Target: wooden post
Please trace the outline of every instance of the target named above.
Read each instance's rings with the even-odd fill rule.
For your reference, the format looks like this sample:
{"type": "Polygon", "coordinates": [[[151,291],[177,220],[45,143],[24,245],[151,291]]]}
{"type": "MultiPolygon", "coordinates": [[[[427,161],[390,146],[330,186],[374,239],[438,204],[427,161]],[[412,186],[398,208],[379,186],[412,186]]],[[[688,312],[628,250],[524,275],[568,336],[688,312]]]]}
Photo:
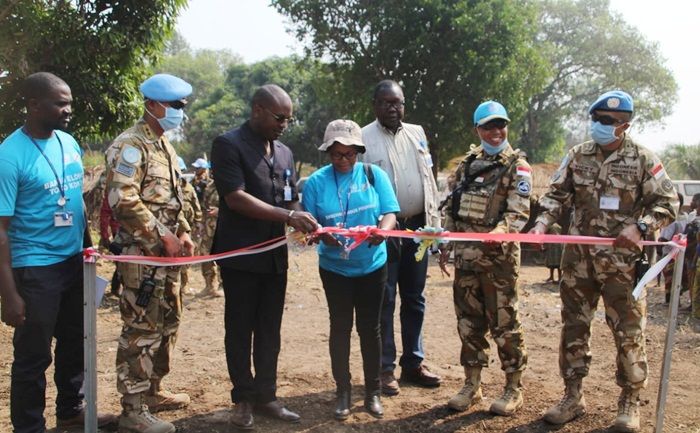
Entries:
{"type": "Polygon", "coordinates": [[[677,324],[677,319],[681,286],[683,265],[685,253],[685,249],[681,248],[675,258],[674,268],[669,309],[669,313],[662,366],[657,399],[655,426],[655,433],[662,433],[663,429],[666,399],[669,385],[669,377],[670,373],[675,332],[677,324]]]}

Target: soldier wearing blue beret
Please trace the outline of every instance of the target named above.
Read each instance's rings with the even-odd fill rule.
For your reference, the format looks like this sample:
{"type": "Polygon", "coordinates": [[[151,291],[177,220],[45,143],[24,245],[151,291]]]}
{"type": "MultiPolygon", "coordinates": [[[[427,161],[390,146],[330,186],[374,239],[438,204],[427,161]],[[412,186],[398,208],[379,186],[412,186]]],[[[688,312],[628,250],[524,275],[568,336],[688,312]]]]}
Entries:
{"type": "Polygon", "coordinates": [[[637,263],[641,257],[640,243],[646,236],[675,219],[678,203],[673,185],[658,157],[631,139],[628,134],[634,109],[631,95],[619,90],[603,93],[589,108],[591,140],[573,147],[565,157],[551,181],[550,190],[538,201],[542,209],[532,233],[545,233],[566,209],[574,209],[569,234],[615,238],[612,248],[600,245],[589,246],[568,244],[564,246],[561,264],[562,275],[560,286],[563,325],[559,357],[560,372],[566,386],[562,400],[545,412],[544,419],[551,424],[564,424],[585,413],[587,409],[583,391],[583,379],[588,375],[592,357],[590,345],[591,323],[600,297],[605,305],[607,323],[613,333],[617,354],[616,384],[621,388],[614,431],[635,432],[640,430],[640,394],[646,385],[648,368],[645,347],[646,295],[636,299],[630,295],[639,275],[637,263]]]}
{"type": "MultiPolygon", "coordinates": [[[[192,93],[192,86],[180,78],[166,74],[156,74],[143,82],[139,88],[144,97],[144,115],[136,124],[117,137],[106,153],[107,167],[107,198],[115,218],[120,223],[119,240],[125,254],[175,257],[193,254],[194,245],[190,237],[190,225],[185,215],[185,202],[179,180],[181,170],[176,153],[164,133],[180,126],[184,116],[185,98],[192,93]]],[[[189,396],[184,393],[177,394],[164,390],[161,385],[162,379],[171,369],[171,355],[177,336],[182,310],[178,268],[142,266],[120,263],[118,267],[124,283],[120,304],[123,326],[117,353],[117,387],[122,396],[122,415],[119,423],[120,431],[170,433],[176,430],[172,424],[154,417],[150,412],[179,408],[189,404],[189,396]]]]}

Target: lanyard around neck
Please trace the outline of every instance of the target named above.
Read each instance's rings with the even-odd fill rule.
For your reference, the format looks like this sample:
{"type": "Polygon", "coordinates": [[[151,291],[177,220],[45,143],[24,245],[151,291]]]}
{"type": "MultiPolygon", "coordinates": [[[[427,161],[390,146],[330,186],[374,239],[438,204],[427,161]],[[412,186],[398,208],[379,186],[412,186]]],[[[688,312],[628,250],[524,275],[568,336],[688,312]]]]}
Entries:
{"type": "Polygon", "coordinates": [[[58,141],[61,151],[62,175],[62,182],[52,162],[31,135],[27,132],[25,128],[22,128],[22,131],[31,141],[47,162],[49,165],[55,177],[59,190],[61,196],[58,200],[57,204],[61,207],[65,206],[67,200],[65,197],[65,166],[64,151],[62,143],[59,136],[55,132],[53,133],[58,141]]]}
{"type": "Polygon", "coordinates": [[[343,203],[340,187],[339,186],[337,174],[335,168],[333,168],[334,179],[335,181],[340,209],[342,213],[343,217],[342,223],[342,227],[345,227],[349,210],[349,202],[352,190],[352,176],[354,169],[350,173],[350,184],[349,182],[346,198],[346,204],[344,208],[343,203]]]}

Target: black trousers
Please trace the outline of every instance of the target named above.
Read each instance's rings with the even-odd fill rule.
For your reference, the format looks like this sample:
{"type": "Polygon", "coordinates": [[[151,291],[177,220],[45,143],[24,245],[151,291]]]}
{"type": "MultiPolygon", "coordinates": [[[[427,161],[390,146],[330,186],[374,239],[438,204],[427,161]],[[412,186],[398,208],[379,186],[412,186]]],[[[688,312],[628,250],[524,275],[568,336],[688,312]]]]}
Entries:
{"type": "Polygon", "coordinates": [[[350,390],[351,376],[349,364],[350,348],[350,340],[353,322],[353,312],[356,316],[356,327],[359,334],[365,384],[365,392],[367,396],[379,393],[380,387],[381,344],[380,325],[380,315],[388,268],[385,265],[372,273],[358,277],[348,277],[319,268],[320,275],[324,288],[329,309],[330,327],[329,349],[333,374],[338,390],[350,390]]]}
{"type": "Polygon", "coordinates": [[[14,268],[13,275],[18,291],[25,303],[26,319],[23,325],[15,329],[13,340],[14,356],[11,373],[11,419],[15,433],[42,433],[46,430],[44,417],[46,381],[45,372],[52,361],[51,347],[52,339],[56,338],[54,380],[57,388],[56,415],[58,419],[67,419],[75,416],[83,409],[83,397],[82,388],[84,375],[83,344],[83,259],[81,253],[59,263],[45,266],[14,268]]]}
{"type": "Polygon", "coordinates": [[[280,331],[286,290],[287,276],[286,272],[278,274],[272,273],[253,273],[221,267],[221,275],[225,296],[225,346],[227,365],[232,385],[231,398],[234,403],[245,401],[255,403],[265,403],[276,400],[277,365],[280,348],[280,331]],[[251,370],[251,353],[255,372],[254,377],[251,370]]]}

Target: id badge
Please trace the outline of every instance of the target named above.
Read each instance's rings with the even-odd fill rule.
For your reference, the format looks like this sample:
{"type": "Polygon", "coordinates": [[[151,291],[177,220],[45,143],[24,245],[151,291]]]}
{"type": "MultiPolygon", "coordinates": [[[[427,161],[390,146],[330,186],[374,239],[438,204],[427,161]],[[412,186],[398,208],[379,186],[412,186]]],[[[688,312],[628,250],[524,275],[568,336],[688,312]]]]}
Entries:
{"type": "Polygon", "coordinates": [[[600,197],[600,210],[619,210],[620,198],[615,196],[608,196],[604,195],[600,197]]]}
{"type": "Polygon", "coordinates": [[[68,227],[73,226],[73,211],[65,211],[63,212],[54,212],[54,227],[68,227]]]}
{"type": "Polygon", "coordinates": [[[283,189],[284,199],[284,201],[292,201],[292,189],[289,185],[285,185],[283,189]]]}

